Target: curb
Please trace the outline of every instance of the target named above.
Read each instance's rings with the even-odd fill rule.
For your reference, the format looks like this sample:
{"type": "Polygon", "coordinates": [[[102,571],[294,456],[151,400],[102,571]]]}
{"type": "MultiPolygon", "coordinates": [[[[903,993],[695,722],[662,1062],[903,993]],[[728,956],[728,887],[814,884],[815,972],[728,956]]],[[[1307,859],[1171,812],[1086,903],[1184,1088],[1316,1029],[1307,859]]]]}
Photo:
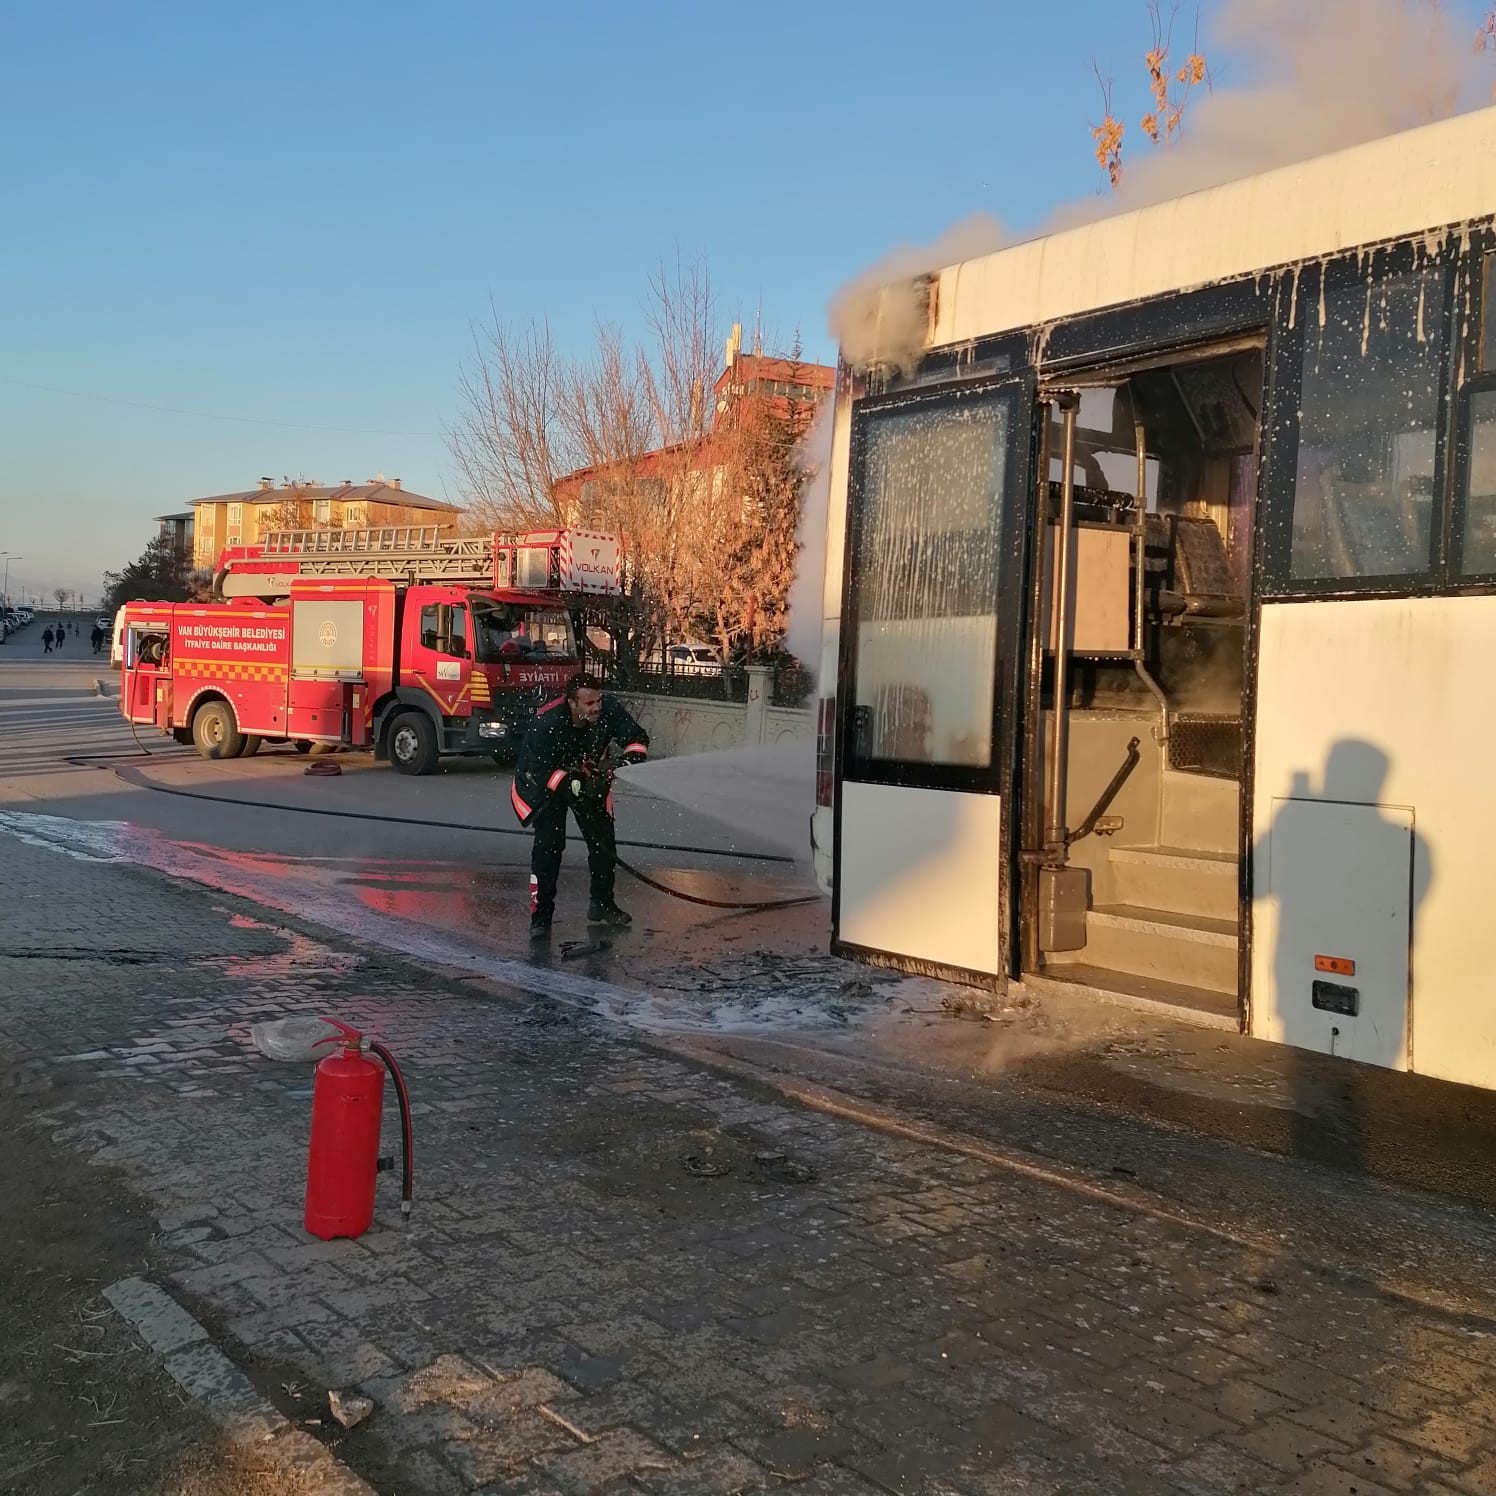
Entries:
{"type": "Polygon", "coordinates": [[[212,1342],[204,1326],[160,1287],[138,1276],[111,1283],[102,1294],[148,1347],[162,1356],[167,1373],[195,1401],[231,1441],[254,1445],[257,1453],[270,1456],[322,1496],[378,1496],[375,1491],[319,1441],[297,1428],[257,1391],[246,1375],[212,1342]]]}

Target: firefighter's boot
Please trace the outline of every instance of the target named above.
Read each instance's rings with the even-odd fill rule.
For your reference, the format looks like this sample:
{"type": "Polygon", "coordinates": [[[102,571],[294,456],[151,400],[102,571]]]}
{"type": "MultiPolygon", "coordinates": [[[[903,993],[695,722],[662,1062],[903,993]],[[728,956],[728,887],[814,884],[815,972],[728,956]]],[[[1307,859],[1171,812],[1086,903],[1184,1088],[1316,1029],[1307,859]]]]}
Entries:
{"type": "Polygon", "coordinates": [[[530,918],[530,938],[533,943],[550,938],[552,926],[552,915],[548,912],[533,912],[530,918]]]}
{"type": "Polygon", "coordinates": [[[632,917],[611,901],[605,902],[594,900],[589,905],[588,924],[599,924],[619,928],[626,927],[632,923],[632,917]]]}

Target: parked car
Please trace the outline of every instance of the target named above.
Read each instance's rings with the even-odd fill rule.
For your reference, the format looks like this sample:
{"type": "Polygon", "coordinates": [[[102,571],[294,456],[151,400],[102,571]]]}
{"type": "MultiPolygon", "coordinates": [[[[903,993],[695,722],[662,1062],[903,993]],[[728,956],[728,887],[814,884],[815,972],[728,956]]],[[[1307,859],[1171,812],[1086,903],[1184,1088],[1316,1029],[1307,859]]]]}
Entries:
{"type": "Polygon", "coordinates": [[[644,664],[649,668],[673,675],[708,676],[721,676],[723,667],[719,650],[710,645],[695,641],[668,643],[645,659],[644,664]]]}

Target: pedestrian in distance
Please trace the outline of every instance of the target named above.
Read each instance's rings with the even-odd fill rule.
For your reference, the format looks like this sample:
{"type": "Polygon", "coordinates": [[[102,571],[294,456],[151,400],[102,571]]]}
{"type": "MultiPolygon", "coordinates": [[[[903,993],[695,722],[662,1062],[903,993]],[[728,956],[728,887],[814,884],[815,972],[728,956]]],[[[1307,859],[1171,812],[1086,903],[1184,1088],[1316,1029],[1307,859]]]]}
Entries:
{"type": "Polygon", "coordinates": [[[51,653],[53,650],[53,645],[54,637],[52,629],[49,625],[44,631],[42,636],[42,640],[44,647],[44,653],[51,653]]]}
{"type": "Polygon", "coordinates": [[[587,846],[590,880],[589,923],[622,928],[632,920],[614,901],[616,849],[612,788],[613,764],[609,754],[616,748],[622,763],[641,763],[648,755],[648,734],[614,698],[605,696],[600,679],[581,672],[568,680],[563,696],[542,707],[528,726],[518,758],[510,798],[521,824],[533,829],[530,887],[531,940],[545,939],[551,930],[568,813],[574,816],[587,846]]]}
{"type": "Polygon", "coordinates": [[[105,636],[103,630],[95,624],[91,632],[91,642],[93,654],[98,655],[101,651],[103,641],[105,636]]]}

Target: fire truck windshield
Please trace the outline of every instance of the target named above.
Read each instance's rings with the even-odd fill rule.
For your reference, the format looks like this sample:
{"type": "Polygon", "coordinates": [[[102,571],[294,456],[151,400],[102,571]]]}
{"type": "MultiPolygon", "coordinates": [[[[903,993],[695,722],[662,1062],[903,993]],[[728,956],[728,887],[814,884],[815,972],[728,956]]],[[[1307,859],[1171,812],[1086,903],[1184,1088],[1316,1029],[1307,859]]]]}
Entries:
{"type": "Polygon", "coordinates": [[[570,618],[564,610],[499,602],[474,596],[471,601],[474,629],[476,661],[491,663],[568,660],[577,657],[570,618]]]}

